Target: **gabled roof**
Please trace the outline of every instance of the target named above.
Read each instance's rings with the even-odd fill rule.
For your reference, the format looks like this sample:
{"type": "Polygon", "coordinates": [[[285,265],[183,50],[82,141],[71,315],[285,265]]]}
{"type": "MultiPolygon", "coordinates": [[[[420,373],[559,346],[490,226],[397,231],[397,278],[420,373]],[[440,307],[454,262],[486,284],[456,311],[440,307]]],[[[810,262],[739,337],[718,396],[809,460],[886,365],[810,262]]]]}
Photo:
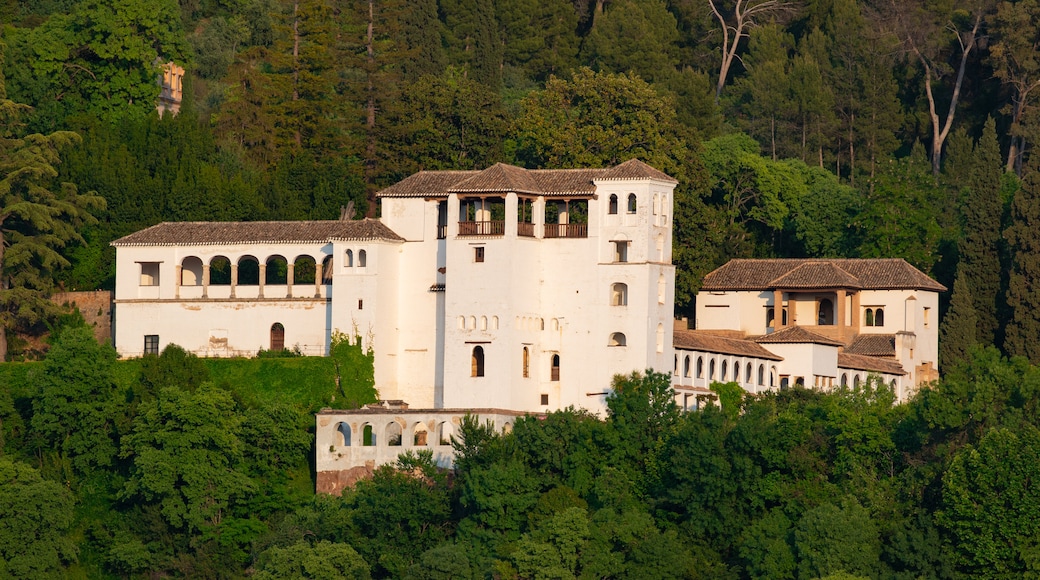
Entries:
{"type": "Polygon", "coordinates": [[[857,370],[863,370],[871,372],[877,372],[892,375],[905,375],[906,373],[900,363],[890,359],[878,358],[878,357],[839,352],[837,361],[839,369],[843,368],[857,370]]]}
{"type": "Polygon", "coordinates": [[[709,291],[728,291],[780,289],[785,290],[836,288],[877,290],[884,289],[914,289],[936,291],[946,291],[945,287],[902,259],[734,259],[705,276],[702,289],[709,291]]]}
{"type": "Polygon", "coordinates": [[[857,289],[863,287],[858,279],[830,262],[804,262],[772,281],[773,287],[795,290],[800,289],[844,288],[857,289]]]}
{"type": "Polygon", "coordinates": [[[379,221],[369,218],[353,221],[278,221],[256,222],[164,222],[113,241],[112,246],[184,246],[271,243],[322,243],[334,240],[372,240],[403,241],[403,239],[379,221]]]}
{"type": "Polygon", "coordinates": [[[686,350],[692,350],[723,354],[752,357],[776,361],[780,361],[784,359],[750,340],[729,338],[695,330],[674,330],[673,335],[673,345],[675,349],[686,350]]]}
{"type": "Polygon", "coordinates": [[[752,340],[761,344],[801,344],[806,343],[819,344],[831,346],[844,346],[844,344],[838,341],[807,330],[799,326],[790,326],[769,334],[757,337],[752,340]]]}
{"type": "Polygon", "coordinates": [[[637,159],[633,158],[605,171],[598,179],[605,180],[632,180],[653,179],[673,183],[678,183],[675,179],[637,159]]]}
{"type": "Polygon", "coordinates": [[[845,349],[845,353],[877,357],[881,356],[888,357],[895,357],[895,335],[891,334],[859,334],[845,349]]]}
{"type": "Polygon", "coordinates": [[[611,168],[532,170],[502,163],[498,163],[486,169],[477,171],[421,171],[377,193],[377,197],[446,197],[451,193],[513,193],[544,196],[591,195],[597,190],[593,180],[633,180],[652,179],[673,183],[678,182],[664,173],[636,159],[632,159],[611,168]]]}

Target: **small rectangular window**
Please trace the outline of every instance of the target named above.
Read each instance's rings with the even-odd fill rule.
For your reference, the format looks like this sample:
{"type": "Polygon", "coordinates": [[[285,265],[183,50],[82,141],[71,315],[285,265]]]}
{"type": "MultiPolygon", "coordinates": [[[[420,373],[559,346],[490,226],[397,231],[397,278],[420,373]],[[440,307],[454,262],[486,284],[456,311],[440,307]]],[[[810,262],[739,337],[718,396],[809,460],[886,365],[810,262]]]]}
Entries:
{"type": "Polygon", "coordinates": [[[159,354],[159,335],[144,335],[144,354],[159,354]]]}
{"type": "Polygon", "coordinates": [[[613,241],[614,247],[614,262],[627,262],[627,255],[628,241],[613,241]]]}
{"type": "Polygon", "coordinates": [[[540,397],[540,404],[543,405],[548,405],[549,403],[549,395],[547,394],[541,394],[540,397]]]}
{"type": "Polygon", "coordinates": [[[159,262],[140,262],[140,286],[159,286],[159,262]]]}
{"type": "Polygon", "coordinates": [[[358,302],[358,310],[362,310],[363,308],[363,300],[359,299],[358,302]]]}
{"type": "Polygon", "coordinates": [[[923,322],[925,328],[929,327],[930,317],[930,307],[925,307],[923,311],[923,322]]]}
{"type": "Polygon", "coordinates": [[[479,246],[474,248],[474,261],[480,263],[484,262],[485,252],[484,253],[485,247],[479,246]]]}

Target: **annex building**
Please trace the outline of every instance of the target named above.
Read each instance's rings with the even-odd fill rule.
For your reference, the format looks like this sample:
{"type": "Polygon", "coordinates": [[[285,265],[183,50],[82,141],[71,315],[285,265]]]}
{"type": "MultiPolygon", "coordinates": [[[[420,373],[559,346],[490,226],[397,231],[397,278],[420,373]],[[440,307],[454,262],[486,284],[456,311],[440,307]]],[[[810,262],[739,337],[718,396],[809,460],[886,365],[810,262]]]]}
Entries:
{"type": "Polygon", "coordinates": [[[114,345],[123,357],[159,352],[171,342],[201,356],[251,356],[262,349],[292,348],[309,355],[326,355],[334,332],[357,336],[374,352],[376,387],[384,403],[367,409],[318,413],[316,439],[319,490],[334,491],[344,485],[343,473],[389,461],[406,448],[429,448],[443,465],[451,463],[450,435],[469,409],[506,431],[518,415],[577,407],[603,414],[612,376],[650,368],[672,373],[678,404],[695,409],[709,394],[711,381],[736,381],[751,393],[799,384],[824,388],[878,374],[905,398],[916,384],[936,377],[938,292],[944,288],[902,260],[735,260],[709,274],[698,297],[693,330],[673,318],[672,212],[675,179],[635,159],[604,169],[528,170],[500,163],[481,171],[421,171],[378,193],[381,219],[280,222],[204,222],[162,223],[116,240],[116,285],[113,316],[114,345]]]}

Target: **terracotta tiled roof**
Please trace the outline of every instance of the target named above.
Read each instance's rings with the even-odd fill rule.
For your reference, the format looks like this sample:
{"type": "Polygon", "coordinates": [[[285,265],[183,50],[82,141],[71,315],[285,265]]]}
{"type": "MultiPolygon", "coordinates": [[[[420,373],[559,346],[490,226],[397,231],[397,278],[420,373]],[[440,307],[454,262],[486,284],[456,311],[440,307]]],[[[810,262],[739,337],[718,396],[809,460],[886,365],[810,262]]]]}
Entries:
{"type": "Polygon", "coordinates": [[[706,275],[701,289],[709,291],[726,291],[780,289],[841,288],[860,289],[913,289],[943,291],[947,289],[902,259],[735,259],[706,275]]]}
{"type": "Polygon", "coordinates": [[[250,244],[261,243],[318,243],[333,240],[375,240],[404,241],[401,237],[377,220],[365,219],[354,221],[280,221],[258,222],[164,222],[129,235],[112,242],[112,246],[174,246],[250,244]]]}
{"type": "Polygon", "coordinates": [[[633,158],[605,171],[598,179],[609,180],[626,180],[649,179],[655,179],[672,183],[678,183],[675,179],[637,159],[633,158]]]}
{"type": "Polygon", "coordinates": [[[693,350],[723,354],[752,357],[778,361],[783,359],[752,341],[724,337],[704,332],[692,330],[675,330],[673,334],[673,348],[684,350],[693,350]]]}
{"type": "Polygon", "coordinates": [[[761,336],[755,338],[754,341],[761,344],[791,344],[808,343],[835,346],[845,346],[840,342],[810,331],[798,326],[790,326],[769,334],[761,336]]]}
{"type": "Polygon", "coordinates": [[[900,363],[893,360],[869,356],[838,352],[838,369],[842,368],[878,372],[893,375],[904,375],[906,374],[900,363]]]}
{"type": "Polygon", "coordinates": [[[500,163],[481,171],[421,171],[379,192],[377,197],[445,197],[450,193],[497,193],[514,192],[522,194],[549,196],[578,195],[592,195],[596,188],[592,180],[621,180],[654,179],[677,184],[674,179],[636,159],[632,159],[612,168],[600,169],[578,169],[530,170],[506,164],[500,163]]]}
{"type": "Polygon", "coordinates": [[[510,192],[537,194],[543,191],[537,179],[528,170],[515,166],[501,163],[496,164],[451,186],[447,191],[450,193],[499,192],[510,192]]]}
{"type": "Polygon", "coordinates": [[[771,282],[773,287],[793,290],[800,289],[841,288],[859,289],[862,285],[858,279],[830,262],[823,262],[814,261],[801,263],[786,273],[771,282]]]}
{"type": "Polygon", "coordinates": [[[859,334],[845,349],[846,353],[877,357],[880,356],[895,357],[895,336],[892,334],[859,334]]]}

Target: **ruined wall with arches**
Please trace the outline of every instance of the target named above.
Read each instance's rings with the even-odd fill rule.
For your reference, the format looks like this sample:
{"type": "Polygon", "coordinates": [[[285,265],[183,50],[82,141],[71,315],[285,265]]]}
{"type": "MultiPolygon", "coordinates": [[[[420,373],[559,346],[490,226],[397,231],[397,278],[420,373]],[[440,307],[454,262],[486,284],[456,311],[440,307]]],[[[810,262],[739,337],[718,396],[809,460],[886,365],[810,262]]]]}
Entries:
{"type": "Polygon", "coordinates": [[[462,419],[467,414],[476,416],[481,423],[490,421],[497,433],[509,433],[517,418],[527,413],[494,409],[467,409],[409,410],[399,405],[377,404],[355,410],[323,410],[316,414],[316,467],[317,477],[316,492],[338,494],[342,489],[367,476],[378,466],[392,462],[404,451],[430,450],[438,467],[450,468],[455,460],[451,437],[457,437],[462,419]]]}

